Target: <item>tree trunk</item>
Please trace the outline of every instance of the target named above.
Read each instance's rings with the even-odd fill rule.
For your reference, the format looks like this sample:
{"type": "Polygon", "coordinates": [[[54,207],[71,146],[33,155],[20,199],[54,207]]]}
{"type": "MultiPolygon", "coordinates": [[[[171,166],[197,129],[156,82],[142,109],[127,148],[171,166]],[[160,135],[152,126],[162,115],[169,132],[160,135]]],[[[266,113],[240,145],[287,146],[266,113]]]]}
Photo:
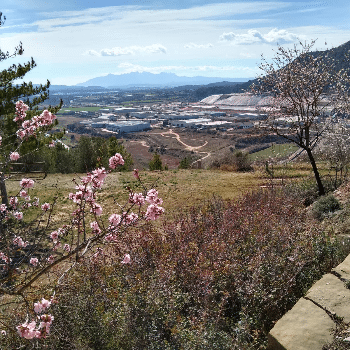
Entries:
{"type": "Polygon", "coordinates": [[[309,159],[310,163],[311,163],[316,180],[318,187],[318,191],[320,196],[325,195],[325,191],[322,183],[321,178],[318,171],[316,163],[311,150],[312,149],[308,148],[306,149],[309,159]]]}
{"type": "Polygon", "coordinates": [[[1,172],[0,175],[0,191],[2,200],[2,204],[5,204],[8,208],[8,198],[6,186],[5,180],[5,176],[3,172],[1,172]]]}

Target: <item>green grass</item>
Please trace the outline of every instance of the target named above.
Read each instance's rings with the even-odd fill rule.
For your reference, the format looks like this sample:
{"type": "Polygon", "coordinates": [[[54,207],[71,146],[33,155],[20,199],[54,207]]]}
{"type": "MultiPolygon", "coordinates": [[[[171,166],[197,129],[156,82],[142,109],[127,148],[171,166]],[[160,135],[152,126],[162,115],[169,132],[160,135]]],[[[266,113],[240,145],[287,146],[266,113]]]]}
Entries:
{"type": "Polygon", "coordinates": [[[90,111],[94,112],[104,108],[109,108],[108,106],[104,107],[100,107],[100,106],[98,107],[71,107],[63,108],[57,113],[58,115],[61,114],[65,113],[67,111],[75,112],[82,111],[90,111]]]}
{"type": "Polygon", "coordinates": [[[299,147],[292,143],[287,143],[285,144],[277,144],[273,145],[270,147],[260,151],[253,153],[249,155],[250,159],[254,161],[267,159],[272,158],[282,158],[288,156],[294,152],[298,150],[299,147]]]}

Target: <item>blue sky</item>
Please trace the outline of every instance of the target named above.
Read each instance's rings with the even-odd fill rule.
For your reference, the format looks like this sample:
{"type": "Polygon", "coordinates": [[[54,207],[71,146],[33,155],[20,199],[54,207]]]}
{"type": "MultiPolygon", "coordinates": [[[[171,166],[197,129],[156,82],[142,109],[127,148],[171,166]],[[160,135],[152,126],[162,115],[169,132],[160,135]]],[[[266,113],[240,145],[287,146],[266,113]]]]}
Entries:
{"type": "Polygon", "coordinates": [[[30,80],[36,83],[43,83],[48,79],[54,84],[73,85],[95,77],[110,74],[121,74],[136,71],[145,71],[154,73],[169,72],[184,76],[206,76],[227,78],[244,77],[255,77],[260,73],[257,67],[261,59],[261,53],[267,58],[272,56],[277,44],[292,46],[300,40],[305,41],[317,39],[316,48],[320,50],[337,46],[350,40],[350,28],[349,24],[350,4],[349,0],[319,1],[287,1],[245,0],[224,2],[226,1],[182,0],[178,1],[150,0],[114,1],[108,0],[1,0],[0,10],[7,18],[4,26],[0,28],[0,48],[4,51],[11,51],[22,40],[25,51],[23,56],[0,63],[1,70],[13,63],[24,62],[33,56],[38,66],[26,76],[26,80],[30,80]]]}

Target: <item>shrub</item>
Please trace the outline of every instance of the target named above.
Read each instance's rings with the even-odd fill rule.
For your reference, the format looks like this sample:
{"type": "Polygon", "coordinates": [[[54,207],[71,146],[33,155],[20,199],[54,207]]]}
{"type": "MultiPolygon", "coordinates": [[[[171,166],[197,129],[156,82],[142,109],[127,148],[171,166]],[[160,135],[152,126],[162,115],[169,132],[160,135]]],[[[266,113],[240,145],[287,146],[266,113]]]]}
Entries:
{"type": "Polygon", "coordinates": [[[191,161],[191,157],[187,157],[183,158],[180,162],[180,163],[178,167],[180,169],[186,169],[190,168],[192,160],[191,161]]]}
{"type": "Polygon", "coordinates": [[[227,171],[237,171],[241,172],[254,170],[253,169],[251,165],[252,163],[249,158],[248,153],[244,153],[240,151],[238,151],[233,154],[229,154],[220,159],[218,159],[214,160],[211,166],[211,168],[219,168],[220,170],[227,171]]]}
{"type": "Polygon", "coordinates": [[[82,260],[75,274],[67,276],[59,289],[59,302],[55,308],[55,319],[50,344],[62,344],[62,348],[85,349],[258,349],[265,343],[267,334],[274,324],[325,271],[329,271],[348,251],[348,247],[338,244],[337,240],[323,233],[317,223],[308,217],[300,201],[286,196],[286,192],[260,191],[246,195],[236,202],[228,202],[215,198],[186,212],[179,213],[173,220],[165,222],[161,230],[146,224],[139,229],[134,229],[118,236],[118,240],[97,260],[86,257],[82,260]],[[121,266],[121,253],[126,248],[131,253],[131,263],[121,266]]]}
{"type": "Polygon", "coordinates": [[[149,163],[149,170],[153,171],[154,170],[163,170],[162,160],[161,159],[159,154],[158,153],[154,153],[152,160],[149,163]]]}
{"type": "Polygon", "coordinates": [[[331,194],[328,194],[330,195],[320,197],[313,205],[313,206],[312,210],[315,217],[320,220],[326,216],[330,214],[335,212],[337,210],[341,209],[341,206],[338,200],[331,194]]]}

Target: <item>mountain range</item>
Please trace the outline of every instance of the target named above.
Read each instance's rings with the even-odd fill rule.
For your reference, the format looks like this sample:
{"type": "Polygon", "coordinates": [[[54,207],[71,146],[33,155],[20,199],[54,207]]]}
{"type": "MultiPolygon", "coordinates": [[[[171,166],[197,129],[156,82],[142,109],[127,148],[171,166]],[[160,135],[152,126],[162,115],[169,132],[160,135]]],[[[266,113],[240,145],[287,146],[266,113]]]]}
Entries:
{"type": "Polygon", "coordinates": [[[250,79],[244,78],[231,78],[205,77],[200,76],[190,77],[179,76],[173,73],[163,73],[155,74],[147,72],[134,72],[130,73],[117,75],[109,74],[106,76],[97,77],[75,86],[86,87],[96,86],[108,88],[119,88],[142,87],[175,87],[183,85],[203,85],[225,81],[225,83],[236,83],[248,81],[250,79]]]}

